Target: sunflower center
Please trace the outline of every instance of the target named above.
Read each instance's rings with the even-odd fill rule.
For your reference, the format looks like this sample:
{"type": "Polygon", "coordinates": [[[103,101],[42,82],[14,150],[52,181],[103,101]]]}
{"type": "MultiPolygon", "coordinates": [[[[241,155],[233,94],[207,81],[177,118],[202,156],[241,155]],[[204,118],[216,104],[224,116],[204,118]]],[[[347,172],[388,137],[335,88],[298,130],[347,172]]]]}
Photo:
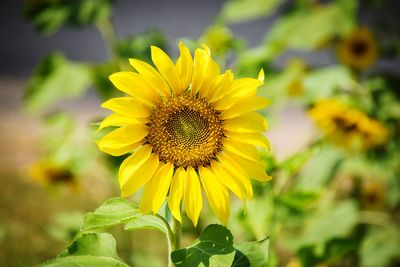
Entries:
{"type": "Polygon", "coordinates": [[[352,53],[356,55],[357,56],[361,56],[365,54],[368,49],[368,44],[363,40],[356,40],[351,46],[352,53]]]}
{"type": "Polygon", "coordinates": [[[167,162],[171,162],[176,166],[181,166],[185,167],[189,166],[196,167],[209,164],[210,160],[216,156],[221,150],[223,133],[221,121],[219,115],[205,99],[190,95],[179,95],[172,97],[155,108],[150,116],[149,129],[149,133],[147,137],[148,142],[153,146],[153,151],[158,154],[160,160],[167,162]]]}

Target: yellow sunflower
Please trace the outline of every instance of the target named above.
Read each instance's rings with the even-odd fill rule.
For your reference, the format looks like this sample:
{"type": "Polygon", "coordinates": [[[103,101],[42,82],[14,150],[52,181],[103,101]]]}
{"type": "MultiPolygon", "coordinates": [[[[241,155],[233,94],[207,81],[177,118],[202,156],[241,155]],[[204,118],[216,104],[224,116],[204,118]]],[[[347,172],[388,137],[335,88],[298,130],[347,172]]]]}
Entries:
{"type": "Polygon", "coordinates": [[[48,161],[39,161],[30,166],[29,173],[33,180],[46,187],[66,185],[67,186],[74,191],[78,191],[78,184],[76,175],[68,168],[48,161]]]}
{"type": "Polygon", "coordinates": [[[346,38],[342,40],[338,47],[338,51],[337,51],[339,59],[345,64],[351,67],[358,69],[365,69],[372,65],[376,60],[378,54],[378,50],[377,43],[372,33],[366,28],[362,27],[355,30],[346,38]]]}
{"type": "Polygon", "coordinates": [[[121,164],[118,177],[123,196],[129,196],[144,186],[143,196],[140,205],[140,210],[145,214],[150,212],[157,213],[168,195],[168,206],[176,219],[181,221],[181,202],[184,202],[185,212],[196,226],[203,203],[202,194],[203,187],[211,208],[222,223],[226,224],[230,213],[229,190],[242,200],[251,199],[253,195],[250,177],[262,182],[270,179],[260,161],[257,146],[268,147],[268,141],[262,133],[267,127],[264,117],[255,111],[263,108],[269,104],[267,100],[256,95],[258,87],[263,84],[264,74],[261,69],[258,79],[244,78],[234,80],[232,72],[228,70],[221,74],[218,64],[212,59],[209,49],[205,46],[196,50],[193,58],[187,47],[179,43],[180,56],[175,64],[166,53],[156,47],[151,47],[152,60],[156,68],[142,61],[130,59],[131,64],[137,72],[119,72],[111,75],[110,79],[117,88],[130,96],[110,99],[101,106],[115,112],[100,123],[100,129],[109,126],[120,126],[98,141],[99,150],[117,156],[132,152],[121,164]]]}
{"type": "Polygon", "coordinates": [[[382,123],[369,117],[360,111],[347,106],[335,99],[320,100],[309,112],[309,114],[316,124],[324,131],[328,138],[337,144],[345,147],[351,150],[357,150],[369,148],[383,144],[386,140],[388,135],[388,130],[382,123]]]}

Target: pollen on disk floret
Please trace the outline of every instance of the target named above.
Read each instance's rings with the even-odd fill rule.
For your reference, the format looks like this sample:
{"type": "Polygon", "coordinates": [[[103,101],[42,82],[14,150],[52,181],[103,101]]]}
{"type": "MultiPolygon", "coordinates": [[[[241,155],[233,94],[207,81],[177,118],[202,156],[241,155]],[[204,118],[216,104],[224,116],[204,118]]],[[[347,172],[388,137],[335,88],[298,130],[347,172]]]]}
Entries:
{"type": "Polygon", "coordinates": [[[153,146],[153,151],[158,154],[161,160],[168,162],[173,162],[175,166],[181,166],[185,167],[189,166],[196,167],[202,165],[207,165],[212,158],[221,150],[223,133],[222,122],[217,111],[215,111],[207,101],[195,95],[187,94],[181,94],[170,98],[156,107],[150,116],[150,122],[148,123],[149,133],[146,140],[153,146]]]}

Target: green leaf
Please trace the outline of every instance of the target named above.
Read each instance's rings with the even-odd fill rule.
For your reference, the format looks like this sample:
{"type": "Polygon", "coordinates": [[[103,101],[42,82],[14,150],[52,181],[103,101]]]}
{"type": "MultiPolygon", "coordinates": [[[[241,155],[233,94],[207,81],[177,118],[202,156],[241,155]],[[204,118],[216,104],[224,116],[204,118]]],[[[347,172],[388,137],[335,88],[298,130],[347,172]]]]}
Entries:
{"type": "Polygon", "coordinates": [[[168,45],[167,39],[164,33],[156,29],[152,29],[139,34],[132,37],[127,37],[123,39],[118,40],[116,47],[116,51],[121,58],[134,58],[142,60],[149,62],[151,61],[151,51],[150,46],[156,46],[160,48],[166,52],[168,45]]]}
{"type": "Polygon", "coordinates": [[[113,198],[106,201],[96,210],[85,215],[82,230],[85,231],[96,229],[106,228],[115,225],[127,222],[127,221],[141,216],[140,212],[134,204],[127,200],[123,198],[117,197],[118,198],[113,198]]]}
{"type": "Polygon", "coordinates": [[[169,229],[165,222],[160,218],[156,216],[152,215],[145,215],[143,216],[137,217],[131,220],[126,223],[124,229],[127,230],[133,230],[150,229],[157,230],[162,232],[167,235],[169,234],[169,229]]]}
{"type": "MultiPolygon", "coordinates": [[[[200,266],[198,265],[202,264],[207,267],[211,266],[211,260],[210,258],[215,255],[228,255],[234,252],[233,242],[233,238],[229,230],[223,226],[214,224],[208,226],[201,234],[199,238],[190,246],[184,249],[179,250],[172,252],[171,257],[173,262],[175,266],[182,267],[186,266],[191,267],[200,266]]],[[[213,265],[214,264],[227,261],[229,258],[222,257],[218,257],[212,261],[213,265]]],[[[233,256],[232,259],[233,262],[233,256]]]]}
{"type": "Polygon", "coordinates": [[[225,3],[222,9],[221,14],[221,18],[224,22],[231,23],[238,23],[253,20],[261,17],[270,15],[283,1],[277,0],[230,0],[225,3]]]}
{"type": "Polygon", "coordinates": [[[56,1],[52,0],[32,0],[24,2],[24,15],[33,25],[40,32],[48,34],[53,33],[65,25],[74,26],[83,26],[95,24],[109,17],[110,16],[112,0],[87,0],[83,1],[79,0],[60,0],[56,1]]]}
{"type": "Polygon", "coordinates": [[[119,258],[116,251],[116,242],[112,235],[107,233],[89,233],[81,236],[70,245],[60,256],[39,266],[54,267],[67,267],[74,266],[91,267],[102,266],[106,267],[110,266],[117,267],[124,267],[129,266],[119,258]]]}
{"type": "Polygon", "coordinates": [[[92,82],[91,73],[89,69],[86,65],[73,63],[68,61],[59,52],[48,56],[40,63],[27,86],[24,98],[24,102],[28,110],[36,112],[41,111],[56,103],[58,101],[82,95],[92,82]]]}
{"type": "Polygon", "coordinates": [[[399,230],[394,227],[386,227],[388,228],[375,229],[371,229],[364,240],[361,246],[360,252],[361,260],[361,266],[368,267],[379,267],[390,266],[390,262],[395,259],[400,260],[400,234],[399,230]]]}
{"type": "Polygon", "coordinates": [[[304,210],[308,209],[312,205],[316,203],[320,196],[320,192],[318,191],[294,191],[283,194],[278,200],[280,201],[280,202],[288,206],[297,210],[304,210]]]}
{"type": "MultiPolygon", "coordinates": [[[[235,255],[235,251],[231,252],[232,253],[221,255],[214,255],[210,257],[209,262],[209,266],[212,267],[221,267],[230,266],[232,263],[234,259],[235,255]]],[[[202,265],[205,266],[202,263],[200,266],[202,265]]]]}
{"type": "Polygon", "coordinates": [[[349,235],[357,223],[358,219],[358,209],[354,202],[350,201],[344,201],[340,202],[336,202],[327,207],[322,207],[321,210],[309,218],[305,223],[306,227],[304,231],[301,235],[297,235],[293,241],[292,245],[297,248],[314,245],[320,245],[334,238],[341,238],[349,235]]]}
{"type": "Polygon", "coordinates": [[[269,237],[259,241],[253,242],[247,242],[235,245],[236,249],[236,253],[234,261],[231,267],[242,267],[246,266],[257,267],[264,267],[268,266],[269,254],[269,237]]]}
{"type": "Polygon", "coordinates": [[[265,40],[266,52],[268,58],[275,57],[287,49],[312,50],[322,46],[336,36],[341,36],[349,32],[354,26],[354,20],[355,12],[351,14],[344,12],[341,6],[333,2],[333,3],[316,6],[310,10],[305,10],[297,11],[289,15],[278,20],[267,33],[265,40]]]}

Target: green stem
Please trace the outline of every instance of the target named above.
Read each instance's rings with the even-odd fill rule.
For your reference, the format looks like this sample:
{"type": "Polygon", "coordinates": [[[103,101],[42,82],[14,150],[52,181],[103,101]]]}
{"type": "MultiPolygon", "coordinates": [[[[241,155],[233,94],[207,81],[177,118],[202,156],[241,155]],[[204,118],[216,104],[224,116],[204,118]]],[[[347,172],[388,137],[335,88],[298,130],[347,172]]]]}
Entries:
{"type": "Polygon", "coordinates": [[[181,230],[181,223],[173,217],[172,222],[172,230],[174,234],[174,238],[173,251],[176,250],[180,249],[181,230]]]}
{"type": "Polygon", "coordinates": [[[117,37],[113,26],[110,20],[110,19],[107,18],[97,23],[97,27],[107,48],[110,57],[113,61],[117,62],[118,65],[121,70],[125,69],[125,65],[124,65],[122,60],[117,52],[115,48],[117,37]]]}

